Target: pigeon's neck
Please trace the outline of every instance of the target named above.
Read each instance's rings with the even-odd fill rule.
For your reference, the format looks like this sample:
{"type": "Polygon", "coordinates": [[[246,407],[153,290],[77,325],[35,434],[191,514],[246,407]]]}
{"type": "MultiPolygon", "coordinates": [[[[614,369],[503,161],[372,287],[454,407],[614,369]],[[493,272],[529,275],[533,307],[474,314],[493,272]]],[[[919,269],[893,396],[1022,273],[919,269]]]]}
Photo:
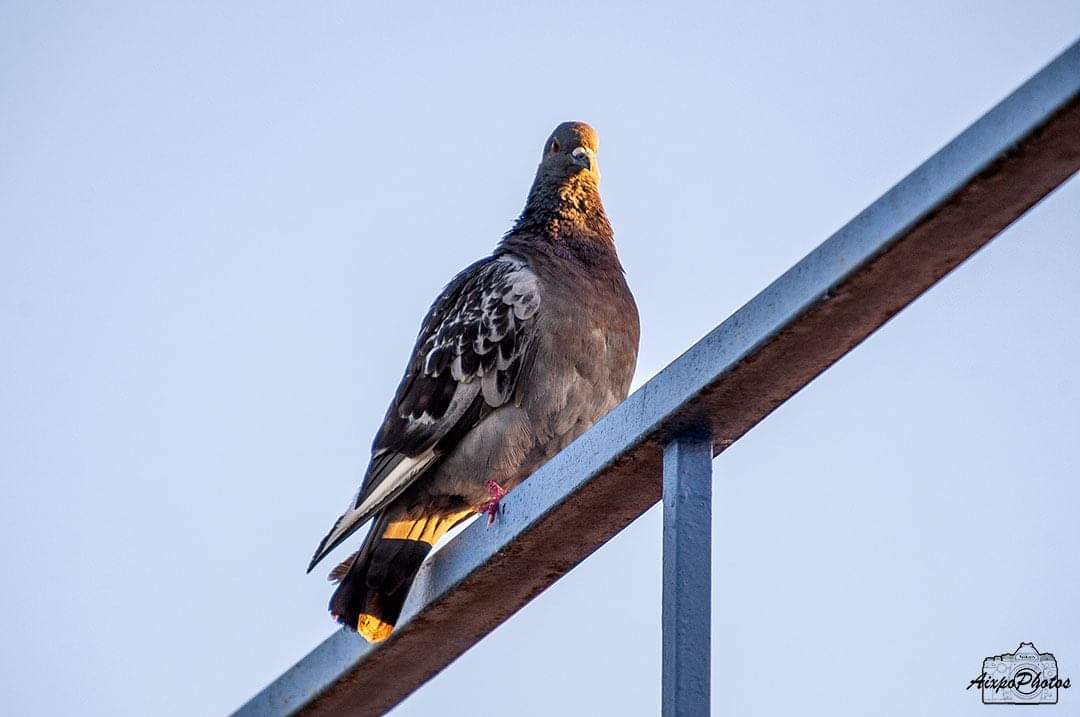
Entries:
{"type": "Polygon", "coordinates": [[[595,178],[583,172],[560,182],[554,182],[540,175],[536,178],[528,196],[524,210],[507,236],[527,234],[534,236],[542,236],[557,243],[561,239],[590,237],[599,242],[613,244],[613,232],[604,210],[595,178]]]}

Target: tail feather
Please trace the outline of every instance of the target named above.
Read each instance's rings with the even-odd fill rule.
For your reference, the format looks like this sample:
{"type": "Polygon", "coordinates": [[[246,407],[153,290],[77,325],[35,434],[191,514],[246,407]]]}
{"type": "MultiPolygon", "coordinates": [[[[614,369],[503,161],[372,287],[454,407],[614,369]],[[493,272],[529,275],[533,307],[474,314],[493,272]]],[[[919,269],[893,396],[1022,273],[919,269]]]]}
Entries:
{"type": "Polygon", "coordinates": [[[370,642],[380,642],[388,638],[399,617],[410,588],[421,565],[435,543],[453,526],[475,512],[470,509],[448,514],[417,517],[392,517],[392,508],[380,515],[360,550],[337,566],[330,574],[330,579],[340,582],[330,601],[329,609],[337,621],[361,634],[370,642]]]}
{"type": "Polygon", "coordinates": [[[327,577],[328,581],[336,584],[342,582],[359,556],[361,551],[357,551],[351,555],[331,570],[327,577]]]}

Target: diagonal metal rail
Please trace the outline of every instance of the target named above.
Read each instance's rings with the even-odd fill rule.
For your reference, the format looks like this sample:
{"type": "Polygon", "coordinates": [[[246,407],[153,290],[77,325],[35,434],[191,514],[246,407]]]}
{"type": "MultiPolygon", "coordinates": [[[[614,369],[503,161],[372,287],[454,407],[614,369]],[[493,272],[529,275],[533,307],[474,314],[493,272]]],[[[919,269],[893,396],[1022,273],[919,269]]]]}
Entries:
{"type": "Polygon", "coordinates": [[[376,648],[349,632],[336,632],[237,711],[236,715],[376,715],[394,706],[660,500],[664,446],[706,426],[711,431],[713,455],[723,450],[1080,169],[1080,46],[1077,42],[653,378],[505,499],[501,516],[491,528],[477,522],[424,564],[394,636],[376,648]]]}

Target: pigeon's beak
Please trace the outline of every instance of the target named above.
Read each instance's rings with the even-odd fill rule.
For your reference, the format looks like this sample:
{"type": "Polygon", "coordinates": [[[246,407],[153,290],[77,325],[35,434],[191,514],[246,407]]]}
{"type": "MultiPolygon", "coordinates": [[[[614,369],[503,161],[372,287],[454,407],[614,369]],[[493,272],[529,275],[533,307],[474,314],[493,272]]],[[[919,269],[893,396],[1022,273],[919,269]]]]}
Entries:
{"type": "Polygon", "coordinates": [[[585,147],[579,146],[570,153],[574,163],[588,170],[592,169],[595,163],[594,155],[593,151],[585,147]]]}

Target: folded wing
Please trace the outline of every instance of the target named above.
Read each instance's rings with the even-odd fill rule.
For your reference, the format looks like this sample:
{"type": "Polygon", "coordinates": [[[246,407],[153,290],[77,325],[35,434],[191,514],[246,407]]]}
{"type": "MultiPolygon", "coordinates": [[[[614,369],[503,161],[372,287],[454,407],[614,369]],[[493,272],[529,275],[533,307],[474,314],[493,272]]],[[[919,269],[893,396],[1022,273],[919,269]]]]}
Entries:
{"type": "Polygon", "coordinates": [[[359,492],[316,550],[307,571],[419,478],[490,412],[512,398],[522,367],[530,359],[533,333],[541,300],[537,278],[523,261],[509,254],[478,261],[457,275],[434,302],[422,324],[409,364],[374,442],[372,458],[359,492]]]}

